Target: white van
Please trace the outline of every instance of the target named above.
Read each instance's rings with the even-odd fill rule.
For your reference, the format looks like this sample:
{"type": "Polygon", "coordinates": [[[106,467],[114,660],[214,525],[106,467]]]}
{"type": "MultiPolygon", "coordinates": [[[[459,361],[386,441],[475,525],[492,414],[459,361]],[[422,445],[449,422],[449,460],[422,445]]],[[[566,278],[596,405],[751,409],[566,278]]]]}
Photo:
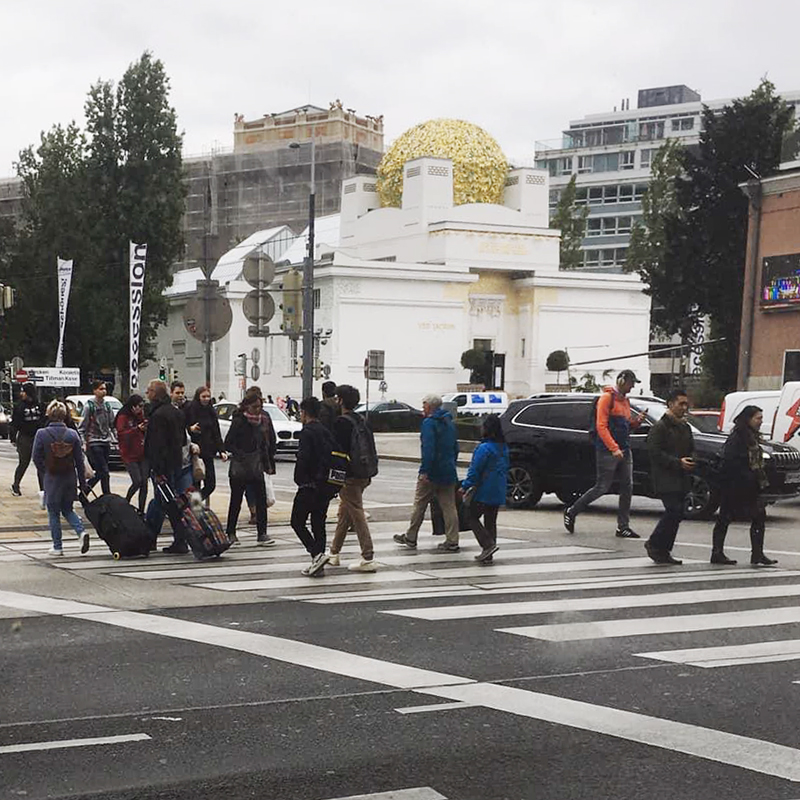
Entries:
{"type": "Polygon", "coordinates": [[[456,403],[458,415],[470,415],[503,414],[508,408],[508,394],[500,391],[485,391],[483,392],[463,392],[449,393],[442,396],[443,403],[456,403]]]}
{"type": "Polygon", "coordinates": [[[760,431],[763,438],[774,441],[791,444],[796,447],[800,447],[800,382],[795,381],[786,383],[781,390],[744,392],[733,392],[725,396],[720,415],[719,428],[724,433],[728,433],[733,426],[733,420],[746,405],[756,405],[762,409],[764,418],[760,431]]]}

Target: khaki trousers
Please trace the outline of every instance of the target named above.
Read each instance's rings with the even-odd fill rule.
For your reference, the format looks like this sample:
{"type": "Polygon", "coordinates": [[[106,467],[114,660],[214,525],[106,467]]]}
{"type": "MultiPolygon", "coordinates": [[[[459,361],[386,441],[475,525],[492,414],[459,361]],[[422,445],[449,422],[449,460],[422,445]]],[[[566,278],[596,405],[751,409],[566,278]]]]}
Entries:
{"type": "Polygon", "coordinates": [[[370,484],[372,480],[348,477],[339,492],[339,507],[336,527],[331,548],[331,555],[340,553],[351,524],[356,533],[361,551],[363,560],[372,560],[374,553],[373,545],[363,506],[363,492],[370,484]]]}
{"type": "Polygon", "coordinates": [[[426,510],[432,499],[436,497],[442,509],[445,526],[445,538],[448,543],[458,544],[459,538],[459,527],[455,496],[455,484],[439,484],[418,478],[415,493],[411,518],[405,536],[409,541],[416,542],[419,529],[423,521],[426,510]]]}

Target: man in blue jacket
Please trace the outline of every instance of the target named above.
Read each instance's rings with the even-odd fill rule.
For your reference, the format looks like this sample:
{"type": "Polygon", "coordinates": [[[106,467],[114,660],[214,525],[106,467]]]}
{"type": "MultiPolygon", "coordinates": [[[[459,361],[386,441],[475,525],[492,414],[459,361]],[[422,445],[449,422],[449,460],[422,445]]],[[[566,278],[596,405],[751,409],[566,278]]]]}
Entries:
{"type": "Polygon", "coordinates": [[[458,452],[457,432],[450,413],[442,408],[442,398],[437,395],[427,395],[422,402],[424,417],[421,428],[421,460],[412,513],[406,534],[398,534],[393,537],[394,541],[410,549],[416,549],[418,532],[428,505],[435,496],[441,506],[445,523],[445,541],[438,545],[437,550],[441,552],[459,552],[458,516],[456,507],[455,494],[457,480],[456,463],[458,452]]]}

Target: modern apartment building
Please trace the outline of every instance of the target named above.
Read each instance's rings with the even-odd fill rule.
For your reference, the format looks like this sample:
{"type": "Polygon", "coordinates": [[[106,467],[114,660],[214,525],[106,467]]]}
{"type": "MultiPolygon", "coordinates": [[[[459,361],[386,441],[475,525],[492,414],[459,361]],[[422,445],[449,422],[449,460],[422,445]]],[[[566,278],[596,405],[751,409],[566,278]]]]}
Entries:
{"type": "MultiPolygon", "coordinates": [[[[586,234],[583,244],[583,269],[588,271],[621,272],[624,264],[633,223],[641,214],[641,200],[647,189],[653,155],[667,140],[678,139],[688,147],[698,144],[701,130],[703,104],[715,110],[731,103],[730,98],[702,103],[700,94],[684,85],[639,90],[635,110],[626,99],[610,113],[593,114],[571,122],[560,139],[536,142],[536,165],[550,173],[550,209],[552,214],[566,185],[576,174],[577,202],[589,206],[586,234]]],[[[800,106],[800,91],[781,94],[787,102],[800,106]]]]}

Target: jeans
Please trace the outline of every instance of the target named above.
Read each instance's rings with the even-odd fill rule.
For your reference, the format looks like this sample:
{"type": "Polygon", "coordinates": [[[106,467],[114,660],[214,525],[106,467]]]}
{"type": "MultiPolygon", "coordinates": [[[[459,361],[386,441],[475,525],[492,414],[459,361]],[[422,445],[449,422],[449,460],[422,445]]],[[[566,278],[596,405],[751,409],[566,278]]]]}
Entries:
{"type": "Polygon", "coordinates": [[[417,542],[418,532],[424,518],[425,512],[432,499],[436,497],[442,510],[445,524],[445,538],[448,543],[458,544],[459,538],[459,530],[458,515],[455,498],[455,484],[438,484],[418,478],[416,486],[411,518],[405,536],[411,542],[417,542]]]}
{"type": "Polygon", "coordinates": [[[106,442],[98,442],[96,443],[89,443],[87,447],[87,455],[89,463],[95,473],[94,477],[90,480],[87,484],[90,489],[99,481],[101,484],[102,493],[106,494],[110,492],[110,475],[109,470],[110,444],[106,442]]]}
{"type": "Polygon", "coordinates": [[[355,530],[361,550],[362,558],[368,561],[373,559],[374,549],[372,540],[363,506],[363,491],[371,484],[371,479],[362,479],[349,477],[340,491],[338,517],[331,550],[331,554],[338,554],[341,550],[348,531],[351,525],[355,530]]]}
{"type": "Polygon", "coordinates": [[[312,558],[326,551],[326,532],[325,528],[327,512],[331,497],[325,490],[320,490],[315,487],[299,487],[294,499],[291,516],[291,526],[294,531],[312,558]],[[306,526],[310,515],[311,531],[306,526]]]}
{"type": "Polygon", "coordinates": [[[147,461],[143,460],[138,462],[132,462],[125,465],[131,479],[131,484],[126,495],[126,499],[129,503],[138,490],[139,494],[138,501],[138,508],[140,513],[144,513],[145,504],[148,491],[148,481],[149,469],[147,461]]]}
{"type": "Polygon", "coordinates": [[[497,537],[497,519],[499,506],[488,505],[473,500],[469,507],[469,522],[476,539],[483,550],[495,546],[497,537]],[[483,525],[480,520],[481,516],[483,516],[483,525]]]}
{"type": "Polygon", "coordinates": [[[616,459],[610,452],[604,448],[596,451],[596,484],[581,496],[573,505],[569,511],[574,515],[579,514],[594,501],[607,493],[616,476],[619,484],[618,528],[623,529],[629,527],[633,477],[632,453],[629,448],[623,451],[623,459],[616,459]]]}
{"type": "Polygon", "coordinates": [[[665,510],[655,527],[647,542],[653,550],[668,554],[673,549],[679,526],[684,514],[685,492],[674,492],[660,495],[665,510]]]}
{"type": "MultiPolygon", "coordinates": [[[[18,465],[15,471],[14,480],[14,486],[18,487],[31,461],[34,437],[21,433],[18,433],[15,440],[17,448],[18,458],[18,465]]],[[[43,489],[42,475],[37,471],[37,477],[40,491],[43,489]]]]}
{"type": "Polygon", "coordinates": [[[58,550],[62,549],[62,530],[60,518],[62,514],[78,536],[82,535],[85,529],[83,523],[74,511],[72,505],[72,501],[65,501],[59,506],[47,506],[49,525],[54,548],[58,550]]]}
{"type": "Polygon", "coordinates": [[[265,481],[263,475],[258,480],[246,483],[230,481],[230,498],[226,529],[229,536],[236,534],[236,528],[243,497],[248,490],[255,501],[257,533],[259,541],[267,536],[267,513],[265,481]]]}

